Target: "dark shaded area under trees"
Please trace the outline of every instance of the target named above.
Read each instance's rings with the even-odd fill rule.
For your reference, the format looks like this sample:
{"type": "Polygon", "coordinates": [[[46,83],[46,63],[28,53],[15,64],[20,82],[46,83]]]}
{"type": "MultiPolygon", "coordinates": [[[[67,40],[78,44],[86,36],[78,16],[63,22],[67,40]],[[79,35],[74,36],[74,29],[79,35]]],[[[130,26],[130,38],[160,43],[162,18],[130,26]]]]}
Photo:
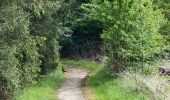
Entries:
{"type": "Polygon", "coordinates": [[[72,27],[72,31],[73,31],[70,38],[62,42],[63,49],[62,47],[61,53],[62,57],[66,58],[83,59],[81,58],[87,59],[91,59],[95,60],[97,56],[102,56],[104,52],[103,53],[102,45],[103,47],[103,42],[101,38],[101,34],[103,29],[102,28],[100,23],[94,20],[82,20],[78,22],[75,23],[77,24],[72,27]]]}
{"type": "MultiPolygon", "coordinates": [[[[64,35],[60,38],[60,45],[62,45],[62,49],[60,51],[62,59],[63,58],[72,58],[77,59],[81,58],[88,59],[94,59],[98,56],[104,55],[103,54],[103,48],[102,50],[103,42],[101,36],[103,29],[100,22],[96,20],[88,19],[87,16],[88,16],[86,12],[82,10],[81,5],[83,4],[90,3],[90,1],[88,0],[82,0],[84,1],[78,0],[70,0],[69,5],[68,4],[66,8],[68,8],[71,15],[67,16],[66,20],[67,19],[68,19],[64,24],[69,27],[70,31],[64,35]],[[71,8],[68,7],[72,6],[71,7],[71,8]]],[[[64,10],[63,10],[64,13],[66,11],[64,10]]],[[[62,14],[62,10],[61,12],[62,14]]]]}

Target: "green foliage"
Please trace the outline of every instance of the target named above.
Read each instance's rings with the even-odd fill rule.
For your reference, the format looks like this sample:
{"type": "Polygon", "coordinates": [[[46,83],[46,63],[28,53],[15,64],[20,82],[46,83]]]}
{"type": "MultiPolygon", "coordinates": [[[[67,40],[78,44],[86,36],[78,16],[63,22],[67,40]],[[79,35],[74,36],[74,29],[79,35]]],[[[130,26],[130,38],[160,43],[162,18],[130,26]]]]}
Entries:
{"type": "Polygon", "coordinates": [[[168,20],[164,26],[162,27],[161,32],[167,40],[168,49],[167,47],[166,51],[169,52],[169,57],[170,55],[170,1],[168,0],[155,0],[155,2],[159,8],[162,8],[164,10],[165,16],[168,20]]]}
{"type": "Polygon", "coordinates": [[[41,68],[41,73],[44,74],[48,73],[51,70],[55,69],[57,66],[59,62],[59,49],[60,47],[58,43],[59,38],[65,31],[65,27],[63,27],[61,22],[59,12],[62,6],[63,1],[61,0],[45,1],[41,0],[43,1],[39,2],[38,1],[34,3],[33,7],[31,6],[25,6],[25,10],[26,8],[28,12],[31,13],[30,24],[30,34],[34,36],[36,36],[45,37],[46,39],[43,46],[41,48],[40,46],[39,53],[42,55],[41,60],[42,61],[41,68]],[[39,7],[35,9],[34,8],[34,7],[39,7]]]}
{"type": "Polygon", "coordinates": [[[96,56],[97,55],[101,55],[102,51],[101,49],[102,43],[100,36],[102,32],[102,28],[98,22],[97,21],[86,18],[86,12],[85,12],[81,9],[81,5],[85,3],[89,3],[91,1],[89,0],[65,0],[67,1],[63,4],[64,8],[59,11],[62,17],[61,17],[64,24],[64,25],[68,26],[71,31],[66,32],[60,39],[60,43],[62,46],[61,52],[61,56],[64,58],[68,57],[73,58],[92,58],[96,56]]]}
{"type": "Polygon", "coordinates": [[[66,29],[62,25],[59,19],[62,16],[59,16],[59,11],[63,2],[62,0],[19,0],[1,0],[0,3],[0,85],[1,83],[0,90],[0,97],[5,98],[12,96],[18,92],[36,81],[40,73],[45,74],[52,69],[56,68],[59,62],[59,51],[58,53],[60,47],[58,43],[59,36],[64,33],[66,29]]]}
{"type": "Polygon", "coordinates": [[[118,72],[124,69],[125,66],[130,66],[134,65],[136,68],[138,64],[139,66],[139,62],[147,62],[151,60],[155,57],[155,54],[158,54],[165,49],[165,40],[163,36],[158,32],[161,27],[166,21],[163,14],[161,9],[154,9],[154,7],[151,0],[148,1],[144,0],[119,0],[121,1],[116,1],[112,2],[108,1],[104,1],[103,3],[97,3],[93,1],[91,4],[87,4],[82,7],[85,9],[88,13],[89,11],[89,17],[93,19],[98,20],[102,23],[105,29],[104,30],[102,36],[106,44],[106,54],[108,58],[107,59],[107,65],[109,66],[109,70],[111,73],[114,71],[118,72]]]}
{"type": "Polygon", "coordinates": [[[76,21],[75,21],[71,29],[73,31],[71,35],[71,38],[66,38],[64,43],[63,41],[62,44],[63,47],[61,51],[62,55],[62,57],[82,58],[92,58],[97,56],[98,55],[102,55],[102,43],[103,43],[100,37],[100,36],[102,32],[102,28],[99,22],[97,21],[84,18],[81,19],[76,21]]]}
{"type": "Polygon", "coordinates": [[[0,51],[1,64],[0,75],[1,79],[0,81],[1,85],[0,89],[1,93],[0,94],[3,99],[3,95],[12,95],[18,91],[18,90],[22,89],[26,86],[30,85],[37,76],[37,75],[39,71],[39,67],[41,62],[39,58],[40,56],[38,53],[37,43],[35,38],[29,34],[29,20],[28,18],[29,14],[25,12],[23,8],[21,6],[17,6],[19,5],[19,1],[4,1],[6,2],[1,2],[0,17],[0,34],[1,32],[0,43],[1,46],[0,51]]]}

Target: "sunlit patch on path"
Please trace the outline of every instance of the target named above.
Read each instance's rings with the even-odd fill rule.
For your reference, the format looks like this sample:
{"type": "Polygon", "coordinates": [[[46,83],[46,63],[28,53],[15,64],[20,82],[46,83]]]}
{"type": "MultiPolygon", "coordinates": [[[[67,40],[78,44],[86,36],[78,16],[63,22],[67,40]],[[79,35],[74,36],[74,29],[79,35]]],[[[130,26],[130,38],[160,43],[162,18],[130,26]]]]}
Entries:
{"type": "Polygon", "coordinates": [[[71,68],[73,67],[69,68],[67,72],[65,74],[66,79],[64,83],[62,85],[58,90],[58,96],[59,100],[85,100],[85,98],[83,94],[83,92],[81,88],[82,82],[86,77],[88,75],[88,71],[84,69],[76,68],[71,68]]]}

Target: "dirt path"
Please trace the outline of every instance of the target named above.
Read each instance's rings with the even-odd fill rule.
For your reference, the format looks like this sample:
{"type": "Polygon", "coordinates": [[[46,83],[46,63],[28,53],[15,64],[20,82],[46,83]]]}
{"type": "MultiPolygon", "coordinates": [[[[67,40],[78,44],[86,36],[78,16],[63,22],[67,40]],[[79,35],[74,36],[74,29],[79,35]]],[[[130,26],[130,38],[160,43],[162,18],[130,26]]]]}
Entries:
{"type": "Polygon", "coordinates": [[[86,77],[88,75],[88,71],[84,69],[76,68],[70,67],[72,68],[68,68],[68,70],[65,74],[66,79],[65,81],[59,89],[58,92],[59,95],[58,96],[59,100],[85,100],[85,98],[82,91],[81,86],[83,81],[86,77]]]}

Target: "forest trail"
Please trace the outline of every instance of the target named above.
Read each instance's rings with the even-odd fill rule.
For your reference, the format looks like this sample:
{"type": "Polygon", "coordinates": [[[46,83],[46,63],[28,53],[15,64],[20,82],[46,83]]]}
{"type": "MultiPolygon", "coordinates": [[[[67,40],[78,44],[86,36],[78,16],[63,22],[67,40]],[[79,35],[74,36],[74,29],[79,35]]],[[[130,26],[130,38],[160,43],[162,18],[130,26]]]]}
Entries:
{"type": "Polygon", "coordinates": [[[65,81],[58,90],[58,96],[59,100],[85,100],[85,96],[84,95],[81,86],[82,88],[82,81],[83,83],[88,74],[88,71],[84,69],[77,68],[71,67],[69,67],[67,72],[65,72],[65,76],[66,80],[65,81]]]}

